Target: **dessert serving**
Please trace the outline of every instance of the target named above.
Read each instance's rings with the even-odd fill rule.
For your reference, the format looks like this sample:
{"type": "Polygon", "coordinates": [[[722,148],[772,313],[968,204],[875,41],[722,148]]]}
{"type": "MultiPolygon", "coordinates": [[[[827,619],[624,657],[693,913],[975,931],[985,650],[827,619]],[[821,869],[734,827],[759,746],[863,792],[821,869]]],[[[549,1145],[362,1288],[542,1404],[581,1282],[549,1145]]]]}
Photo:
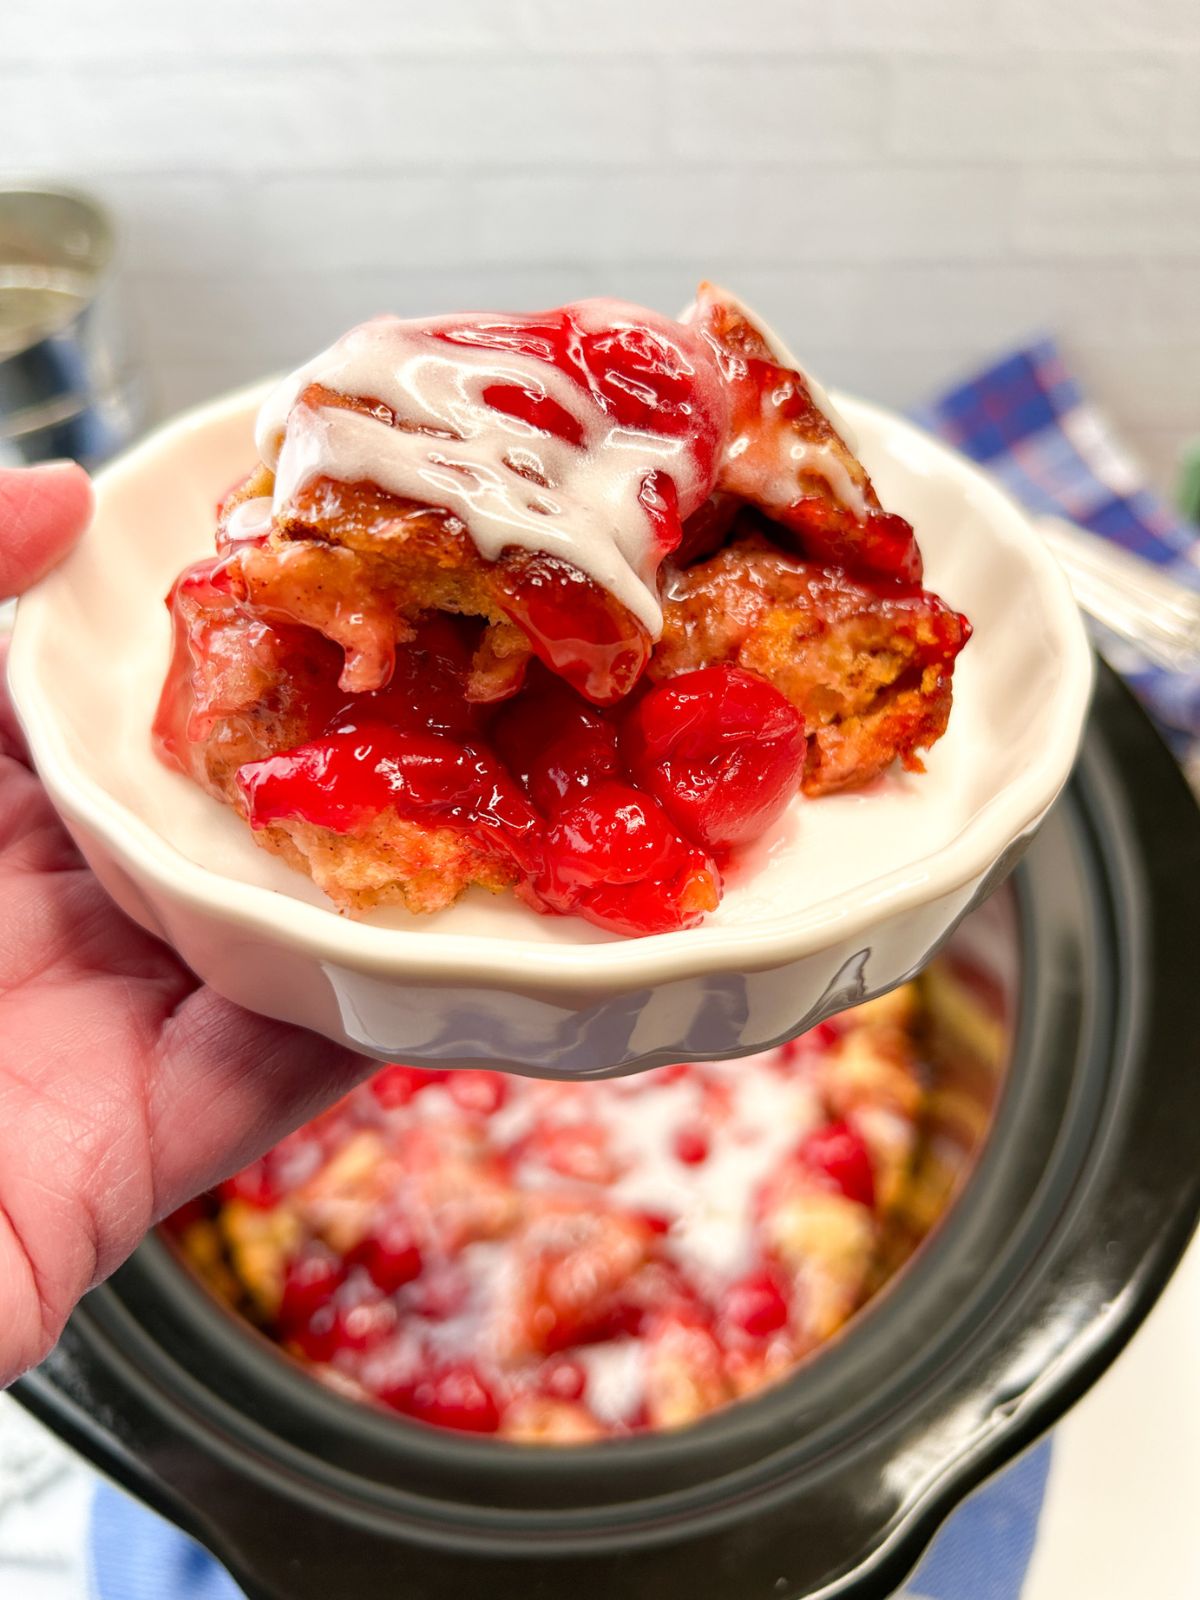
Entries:
{"type": "Polygon", "coordinates": [[[181,574],[170,594],[175,646],[153,730],[159,754],[246,818],[257,842],[310,875],[340,910],[360,914],[393,902],[422,913],[444,908],[470,885],[514,893],[538,911],[579,916],[622,935],[689,928],[715,907],[737,852],[772,829],[791,800],[865,785],[898,762],[912,771],[948,726],[955,661],[971,632],[964,618],[922,587],[921,557],[911,525],[883,507],[822,391],[735,299],[705,284],[680,321],[606,299],[526,316],[475,315],[367,322],[284,382],[262,407],[257,434],[261,463],[219,506],[216,555],[181,574]]]}
{"type": "Polygon", "coordinates": [[[429,1424],[556,1444],[683,1425],[781,1378],[829,1339],[912,1251],[941,1210],[986,1123],[1006,1038],[1001,1004],[978,969],[944,960],[925,978],[813,1029],[779,1050],[733,1062],[679,1065],[609,1082],[562,1084],[490,1072],[389,1068],[171,1222],[186,1255],[218,1292],[335,1389],[429,1424]]]}

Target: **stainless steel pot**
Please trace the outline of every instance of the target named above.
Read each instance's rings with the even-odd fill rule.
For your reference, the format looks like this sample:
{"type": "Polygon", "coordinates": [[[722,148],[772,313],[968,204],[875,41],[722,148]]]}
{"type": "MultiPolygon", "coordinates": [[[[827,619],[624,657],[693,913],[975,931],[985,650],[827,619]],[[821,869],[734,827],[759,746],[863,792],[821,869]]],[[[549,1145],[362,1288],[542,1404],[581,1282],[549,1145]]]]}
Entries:
{"type": "Polygon", "coordinates": [[[141,391],[129,356],[115,277],[115,231],[109,216],[97,202],[81,193],[23,188],[0,189],[0,467],[68,457],[94,468],[121,449],[136,434],[142,418],[141,391]]]}

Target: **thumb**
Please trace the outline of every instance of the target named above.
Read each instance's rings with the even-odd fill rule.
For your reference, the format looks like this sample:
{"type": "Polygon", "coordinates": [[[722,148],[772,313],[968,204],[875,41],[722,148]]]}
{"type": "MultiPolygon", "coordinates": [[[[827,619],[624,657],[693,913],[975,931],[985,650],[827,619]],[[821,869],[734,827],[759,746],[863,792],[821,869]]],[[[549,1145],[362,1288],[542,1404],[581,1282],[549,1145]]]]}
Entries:
{"type": "Polygon", "coordinates": [[[91,483],[84,470],[73,462],[58,462],[26,468],[0,469],[0,599],[21,594],[49,571],[77,541],[90,520],[93,500],[91,483]]]}

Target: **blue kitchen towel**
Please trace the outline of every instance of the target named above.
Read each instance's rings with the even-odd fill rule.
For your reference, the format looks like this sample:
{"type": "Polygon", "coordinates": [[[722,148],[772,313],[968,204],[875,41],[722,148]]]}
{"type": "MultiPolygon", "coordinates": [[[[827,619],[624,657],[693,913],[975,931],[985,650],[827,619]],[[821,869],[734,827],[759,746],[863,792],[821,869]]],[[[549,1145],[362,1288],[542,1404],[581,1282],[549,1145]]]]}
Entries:
{"type": "MultiPolygon", "coordinates": [[[[1040,1444],[965,1502],[946,1523],[903,1592],[906,1600],[1018,1600],[1032,1551],[1050,1460],[1049,1441],[1040,1444]]],[[[105,1483],[97,1489],[92,1508],[89,1564],[90,1600],[242,1600],[242,1592],[205,1551],[163,1519],[105,1483]]]]}
{"type": "Polygon", "coordinates": [[[243,1600],[242,1593],[223,1568],[204,1549],[163,1518],[103,1481],[98,1485],[92,1503],[88,1539],[89,1600],[243,1600]]]}
{"type": "MultiPolygon", "coordinates": [[[[1052,338],[1043,338],[1008,354],[961,383],[916,413],[916,420],[989,470],[1033,512],[1057,514],[1155,565],[1184,584],[1200,589],[1200,529],[1179,515],[1147,485],[1145,475],[1114,432],[1102,411],[1085,397],[1052,338]]],[[[1105,653],[1137,693],[1181,757],[1200,757],[1200,673],[1173,673],[1153,667],[1124,643],[1104,638],[1105,653]]]]}

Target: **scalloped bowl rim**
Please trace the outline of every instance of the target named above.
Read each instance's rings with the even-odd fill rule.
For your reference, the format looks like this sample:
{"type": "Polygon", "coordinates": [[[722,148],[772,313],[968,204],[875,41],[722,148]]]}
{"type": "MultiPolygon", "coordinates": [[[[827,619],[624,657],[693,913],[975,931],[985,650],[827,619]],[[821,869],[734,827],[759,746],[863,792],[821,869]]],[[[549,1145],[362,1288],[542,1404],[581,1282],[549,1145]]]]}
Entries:
{"type": "MultiPolygon", "coordinates": [[[[828,899],[755,925],[713,926],[597,944],[557,944],[475,934],[453,934],[430,940],[418,930],[379,927],[330,915],[329,910],[226,875],[192,861],[107,790],[77,761],[56,715],[54,691],[39,672],[37,638],[54,620],[54,574],[18,603],[8,667],[11,694],[43,784],[60,812],[102,840],[136,880],[153,884],[162,894],[293,950],[373,975],[460,982],[495,987],[536,972],[542,990],[607,992],[734,970],[761,970],[797,960],[981,880],[1013,842],[1031,832],[1064,786],[1078,749],[1092,689],[1092,655],[1067,580],[1018,503],[971,462],[887,409],[837,393],[834,401],[856,422],[860,417],[932,457],[942,472],[965,483],[1020,550],[1056,639],[1063,667],[1063,685],[1045,708],[1046,728],[1035,759],[990,797],[940,849],[905,860],[893,870],[858,887],[844,903],[828,899]]],[[[159,427],[97,475],[97,490],[136,475],[143,463],[261,398],[269,386],[261,381],[189,410],[159,427]]]]}

